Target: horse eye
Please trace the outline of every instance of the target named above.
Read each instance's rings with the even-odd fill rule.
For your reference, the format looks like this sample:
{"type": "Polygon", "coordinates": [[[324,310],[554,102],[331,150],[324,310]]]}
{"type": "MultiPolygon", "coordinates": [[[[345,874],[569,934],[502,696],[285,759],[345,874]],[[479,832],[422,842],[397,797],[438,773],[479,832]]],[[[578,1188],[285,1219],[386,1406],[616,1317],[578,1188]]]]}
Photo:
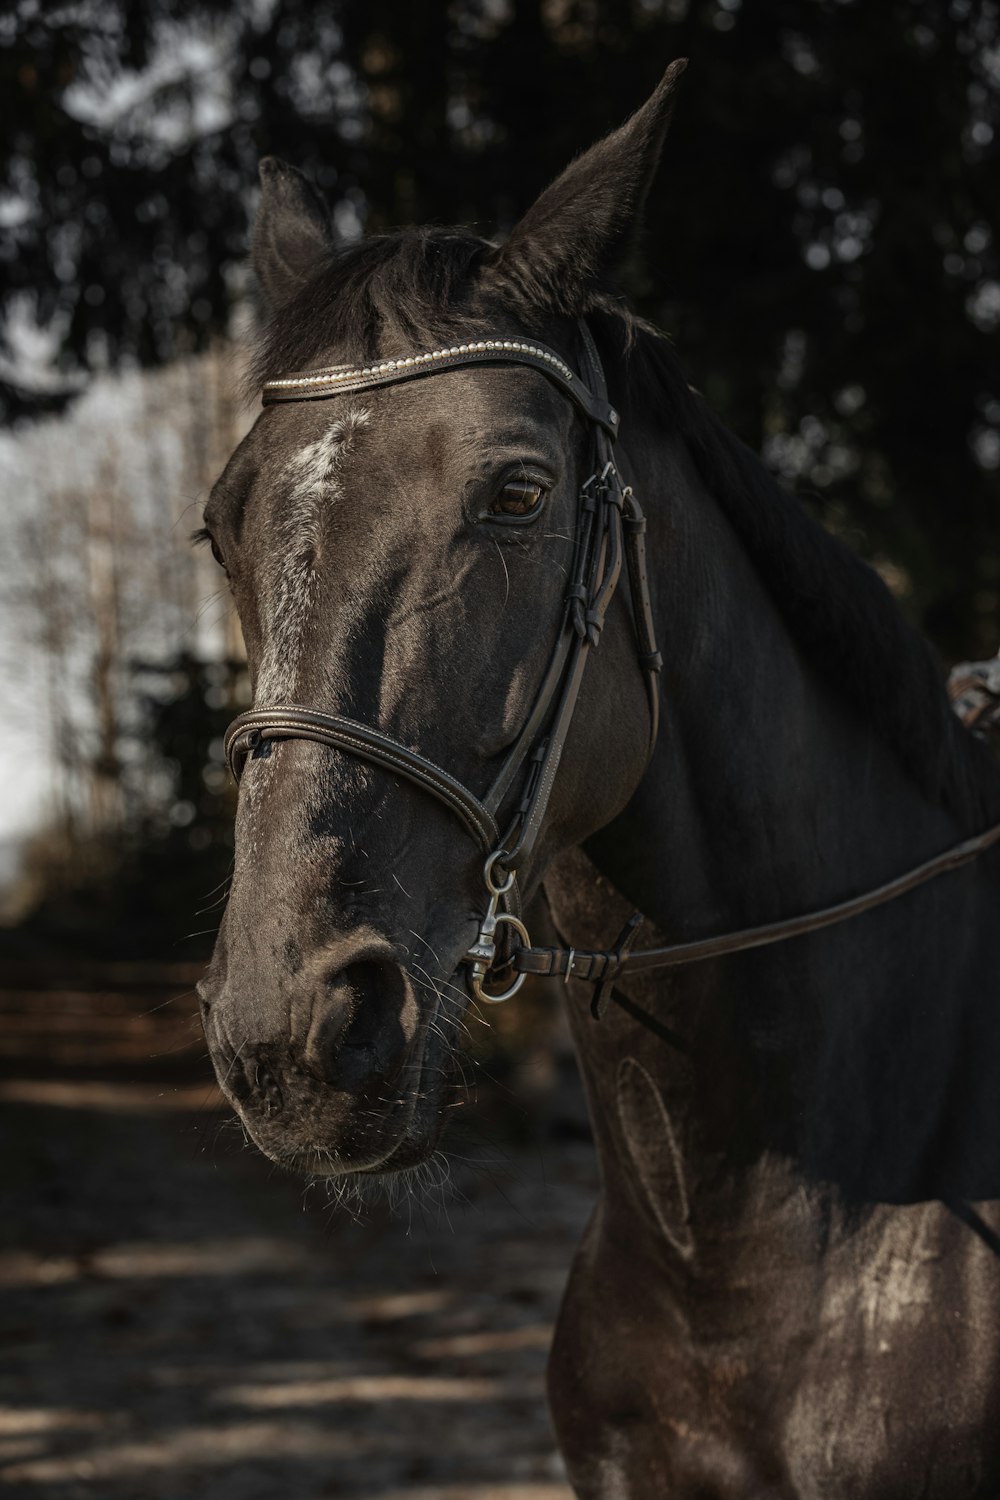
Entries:
{"type": "Polygon", "coordinates": [[[216,563],[228,574],[228,570],[223,556],[214,537],[207,527],[203,526],[191,534],[190,541],[197,546],[208,544],[212,556],[216,563]]]}
{"type": "Polygon", "coordinates": [[[494,514],[522,517],[528,516],[538,509],[546,492],[544,486],[537,481],[525,480],[516,480],[505,483],[492,508],[494,514]]]}

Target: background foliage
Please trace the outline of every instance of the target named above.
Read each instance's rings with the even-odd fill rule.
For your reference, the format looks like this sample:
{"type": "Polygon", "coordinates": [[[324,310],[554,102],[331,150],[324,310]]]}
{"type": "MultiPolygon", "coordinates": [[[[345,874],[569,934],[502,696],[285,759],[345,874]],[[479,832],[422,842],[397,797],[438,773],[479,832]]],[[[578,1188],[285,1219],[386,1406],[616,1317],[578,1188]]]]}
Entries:
{"type": "Polygon", "coordinates": [[[951,656],[988,655],[1000,640],[1000,539],[995,521],[1000,441],[997,113],[1000,99],[1000,17],[996,0],[472,0],[418,6],[398,0],[254,0],[239,8],[209,0],[93,0],[51,5],[22,0],[0,19],[0,223],[4,224],[0,390],[9,417],[27,419],[64,407],[95,372],[182,361],[227,332],[249,293],[244,259],[259,156],[274,152],[302,167],[325,191],[344,236],[409,221],[465,222],[501,234],[569,157],[632,111],[674,56],[692,58],[661,177],[651,199],[643,255],[629,268],[628,289],[641,311],[672,331],[696,383],[749,444],[802,493],[806,504],[877,562],[913,615],[951,656]]]}

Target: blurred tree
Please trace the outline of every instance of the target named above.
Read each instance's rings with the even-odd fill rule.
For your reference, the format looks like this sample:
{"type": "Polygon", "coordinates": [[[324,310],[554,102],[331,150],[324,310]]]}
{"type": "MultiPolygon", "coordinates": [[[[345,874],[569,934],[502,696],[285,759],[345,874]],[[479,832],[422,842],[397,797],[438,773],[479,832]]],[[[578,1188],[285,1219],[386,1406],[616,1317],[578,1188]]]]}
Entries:
{"type": "Polygon", "coordinates": [[[133,662],[132,673],[141,706],[132,764],[139,770],[135,820],[127,835],[126,879],[115,882],[131,892],[129,920],[145,917],[143,926],[175,943],[185,943],[184,957],[209,951],[231,874],[236,790],[225,762],[223,740],[226,725],[248,700],[245,663],[241,660],[202,661],[186,651],[168,663],[133,662]],[[192,892],[203,920],[200,931],[189,933],[192,892]],[[170,924],[179,916],[185,931],[170,931],[170,924]],[[158,776],[162,783],[150,797],[151,779],[158,776]]]}
{"type": "Polygon", "coordinates": [[[1,452],[10,541],[0,577],[4,651],[0,670],[18,701],[28,705],[30,725],[18,748],[47,765],[52,782],[42,827],[28,848],[23,877],[5,894],[5,921],[40,903],[30,931],[62,933],[85,945],[151,947],[187,930],[205,891],[222,877],[231,841],[231,788],[221,761],[221,724],[246,704],[241,637],[228,596],[206,549],[193,549],[188,541],[209,485],[246,426],[234,398],[231,362],[222,347],[144,375],[97,383],[66,418],[36,422],[1,452]]]}
{"type": "Polygon", "coordinates": [[[182,651],[170,663],[137,661],[130,664],[132,714],[128,730],[120,730],[114,741],[122,770],[115,786],[124,811],[89,829],[85,842],[65,838],[65,831],[46,826],[26,850],[26,877],[37,897],[15,933],[0,934],[5,949],[24,954],[67,946],[99,957],[200,958],[209,953],[231,873],[235,788],[224,761],[223,736],[226,724],[246,703],[245,663],[237,660],[206,662],[182,651]]]}
{"type": "MultiPolygon", "coordinates": [[[[662,181],[651,202],[645,261],[632,267],[630,289],[640,308],[673,331],[699,385],[731,424],[789,480],[807,486],[817,512],[878,559],[942,646],[956,654],[995,649],[1000,622],[1000,547],[994,518],[1000,457],[1000,309],[998,127],[1000,24],[995,0],[666,0],[457,0],[449,6],[415,6],[400,0],[262,0],[237,10],[216,0],[96,0],[48,7],[21,0],[0,21],[0,212],[7,229],[1,304],[10,356],[24,326],[45,328],[62,376],[126,359],[155,363],[205,342],[243,295],[245,240],[258,155],[273,151],[303,167],[329,195],[342,233],[413,220],[473,221],[488,233],[504,228],[574,152],[631,111],[674,55],[693,57],[662,181]]],[[[7,358],[7,407],[16,414],[34,400],[14,359],[7,358]]],[[[50,380],[37,399],[59,399],[50,380]]]]}

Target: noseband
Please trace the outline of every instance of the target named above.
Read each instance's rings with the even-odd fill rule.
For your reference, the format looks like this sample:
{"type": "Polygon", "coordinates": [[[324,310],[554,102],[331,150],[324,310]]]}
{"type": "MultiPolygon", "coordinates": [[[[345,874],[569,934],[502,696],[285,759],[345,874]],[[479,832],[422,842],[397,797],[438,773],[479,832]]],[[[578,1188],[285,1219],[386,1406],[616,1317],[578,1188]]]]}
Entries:
{"type": "Polygon", "coordinates": [[[521,916],[516,872],[531,858],[540,834],[591,651],[597,647],[624,563],[628,576],[639,666],[645,678],[649,710],[648,761],[656,745],[659,715],[658,675],[663,662],[656,643],[645,556],[645,518],[630,486],[623,485],[612,457],[621,419],[609,401],[602,364],[588,325],[578,322],[586,380],[559,355],[536,341],[488,339],[356,368],[336,366],[299,373],[264,384],[262,403],[298,402],[393,385],[460,367],[522,365],[544,374],[579,410],[592,432],[592,471],[579,490],[573,560],[558,639],[532,708],[491,787],[480,799],[446,770],[380,730],[337,715],[289,704],[251,710],[234,718],[225,735],[225,755],[237,781],[249,756],[264,742],[303,738],[345,752],[410,781],[448,807],[483,850],[486,906],[477,938],[463,958],[472,995],[491,1004],[507,1000],[519,990],[528,974],[584,979],[595,985],[592,1013],[599,1017],[603,1000],[622,973],[673,967],[769,944],[833,925],[892,900],[932,878],[963,866],[1000,841],[1000,824],[864,895],[789,919],[701,940],[636,952],[629,951],[644,917],[635,912],[610,952],[533,947],[521,916]],[[501,834],[497,816],[519,780],[520,795],[501,834]],[[487,976],[515,975],[500,992],[485,989],[487,976]],[[502,926],[518,945],[496,942],[502,926]]]}

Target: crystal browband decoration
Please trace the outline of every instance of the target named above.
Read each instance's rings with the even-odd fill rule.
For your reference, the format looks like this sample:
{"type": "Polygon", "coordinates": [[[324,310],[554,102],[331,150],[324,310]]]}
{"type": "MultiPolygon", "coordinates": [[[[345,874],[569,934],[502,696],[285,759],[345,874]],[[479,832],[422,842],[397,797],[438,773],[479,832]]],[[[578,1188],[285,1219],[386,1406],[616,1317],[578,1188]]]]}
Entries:
{"type": "Polygon", "coordinates": [[[331,367],[296,376],[269,381],[263,386],[264,394],[271,390],[354,381],[384,375],[454,357],[497,350],[523,354],[540,360],[554,367],[567,383],[575,378],[572,369],[552,352],[533,344],[511,340],[483,340],[440,349],[430,352],[377,363],[364,367],[331,367]]]}

